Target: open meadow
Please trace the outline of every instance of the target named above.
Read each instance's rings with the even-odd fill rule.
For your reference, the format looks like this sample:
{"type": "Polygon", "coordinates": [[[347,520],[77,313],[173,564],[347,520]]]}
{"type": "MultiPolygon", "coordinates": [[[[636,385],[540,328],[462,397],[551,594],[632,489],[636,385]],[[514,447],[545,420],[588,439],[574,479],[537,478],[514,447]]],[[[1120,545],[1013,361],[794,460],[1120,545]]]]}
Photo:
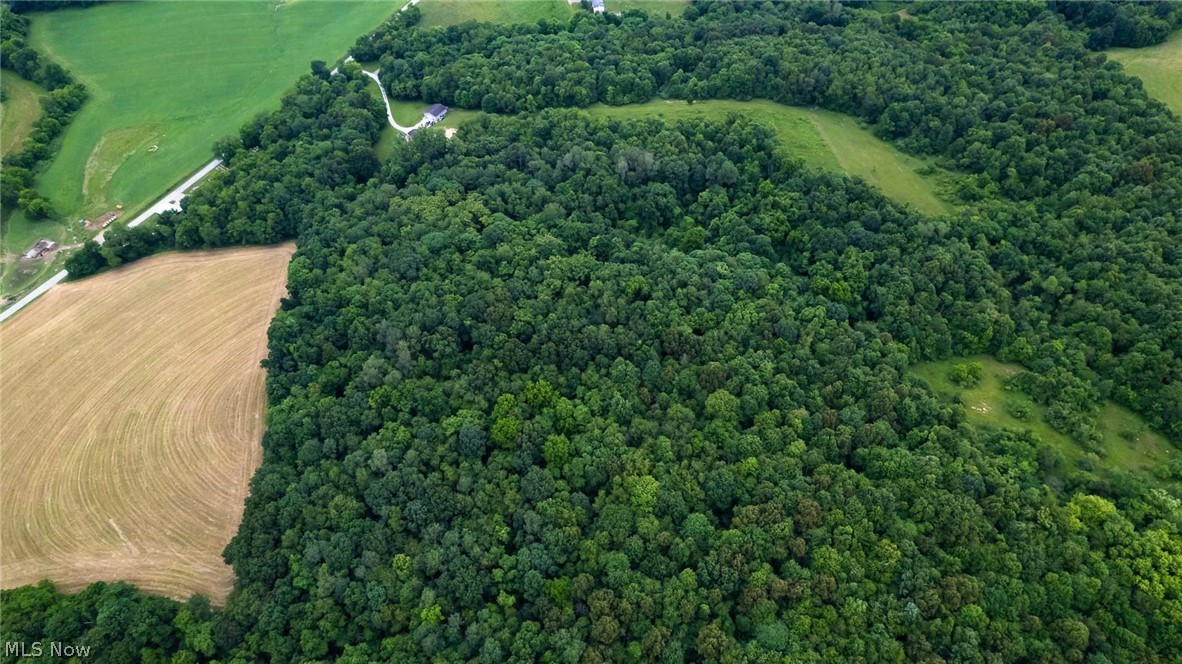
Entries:
{"type": "Polygon", "coordinates": [[[0,77],[0,85],[3,89],[4,99],[0,104],[0,156],[19,150],[23,141],[40,115],[39,96],[45,92],[41,87],[10,72],[5,72],[0,77]]]}
{"type": "Polygon", "coordinates": [[[283,246],[160,255],[86,280],[57,287],[0,327],[0,375],[3,475],[0,485],[0,587],[9,588],[48,578],[68,591],[98,580],[124,580],[179,599],[200,592],[220,604],[233,586],[232,572],[220,555],[239,525],[250,477],[260,461],[265,401],[261,360],[267,355],[266,330],[285,290],[286,270],[293,247],[283,246]]]}
{"type": "Polygon", "coordinates": [[[1110,401],[1103,404],[1096,421],[1097,429],[1102,438],[1097,450],[1093,453],[1051,427],[1046,420],[1046,408],[1034,402],[1029,396],[1008,386],[1008,380],[1023,370],[1019,365],[1001,362],[987,355],[916,364],[910,371],[924,380],[937,393],[958,398],[964,407],[966,420],[973,425],[1033,431],[1042,442],[1055,448],[1074,466],[1085,460],[1095,467],[1135,472],[1152,479],[1155,468],[1169,463],[1180,454],[1163,436],[1147,427],[1141,418],[1126,408],[1110,401]],[[965,387],[956,384],[948,377],[953,366],[968,361],[979,363],[982,368],[981,380],[976,385],[965,387]]]}
{"type": "MultiPolygon", "coordinates": [[[[580,8],[579,4],[572,4],[566,0],[423,0],[417,5],[422,14],[422,24],[428,26],[449,26],[471,21],[497,23],[534,23],[542,19],[569,20],[580,8]]],[[[640,9],[657,16],[680,15],[689,4],[688,0],[605,0],[606,12],[617,13],[632,9],[640,9]]]]}
{"type": "Polygon", "coordinates": [[[689,5],[689,0],[605,0],[605,10],[611,12],[620,12],[635,9],[643,10],[651,15],[662,17],[669,15],[675,17],[681,15],[689,5]]]}
{"type": "MultiPolygon", "coordinates": [[[[4,249],[9,254],[23,251],[30,236],[69,240],[78,219],[96,217],[122,203],[127,217],[211,159],[213,142],[232,134],[251,117],[277,107],[281,95],[316,59],[336,61],[358,37],[377,26],[399,8],[387,0],[364,0],[265,2],[231,0],[222,2],[167,2],[119,3],[33,14],[30,38],[33,46],[67,68],[89,90],[90,98],[64,133],[61,151],[36,182],[57,211],[57,221],[29,222],[17,217],[11,225],[15,233],[5,230],[4,249]]],[[[25,285],[5,280],[6,292],[25,285]]]]}
{"type": "Polygon", "coordinates": [[[1127,72],[1138,77],[1143,81],[1145,89],[1150,95],[1166,104],[1176,114],[1182,117],[1182,30],[1176,30],[1166,42],[1151,47],[1135,48],[1118,48],[1107,51],[1108,57],[1121,63],[1127,72]]]}
{"type": "Polygon", "coordinates": [[[441,26],[454,25],[470,21],[500,23],[533,23],[542,19],[569,20],[576,8],[564,0],[423,0],[417,5],[422,15],[422,26],[441,26]]]}

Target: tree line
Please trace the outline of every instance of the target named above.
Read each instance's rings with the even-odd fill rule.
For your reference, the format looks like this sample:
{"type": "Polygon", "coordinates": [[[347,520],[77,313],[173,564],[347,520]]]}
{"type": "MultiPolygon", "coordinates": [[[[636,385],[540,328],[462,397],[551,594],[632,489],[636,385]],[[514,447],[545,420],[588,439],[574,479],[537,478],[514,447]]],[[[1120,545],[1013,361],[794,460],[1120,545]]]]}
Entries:
{"type": "Polygon", "coordinates": [[[1025,366],[1015,384],[1046,406],[1053,426],[1095,446],[1095,412],[1105,397],[1128,403],[1175,441],[1181,432],[1179,222],[1182,125],[1115,66],[1087,49],[1087,34],[1042,4],[917,6],[910,21],[834,4],[694,4],[682,18],[576,16],[569,25],[420,27],[411,14],[358,41],[355,57],[377,54],[390,89],[476,107],[525,94],[518,117],[482,116],[450,139],[426,130],[380,165],[371,151],[385,117],[355,65],[303,77],[280,107],[216,146],[229,165],[157,224],[119,232],[71,257],[70,272],[102,269],[156,250],[298,240],[282,305],[268,332],[268,431],[241,527],[225,552],[237,580],[223,610],[143,596],[124,586],[99,584],[72,598],[45,584],[3,592],[5,638],[69,637],[164,661],[804,661],[1168,662],[1182,647],[1182,511],[1178,486],[1131,473],[1064,464],[1031,432],[969,427],[963,409],[906,372],[913,361],[985,353],[1025,366]],[[776,150],[771,132],[748,121],[609,121],[550,106],[633,99],[651,80],[652,94],[753,97],[818,104],[871,120],[882,136],[973,175],[966,209],[935,219],[892,203],[861,181],[813,171],[776,150]],[[436,69],[419,71],[410,43],[435,55],[436,69]],[[142,628],[111,638],[126,615],[142,628]]]}
{"type": "Polygon", "coordinates": [[[1182,6],[1175,2],[1154,2],[1112,1],[1106,0],[1098,2],[1052,2],[1052,7],[1064,15],[1073,27],[1087,33],[1087,47],[1098,50],[1114,47],[1144,47],[1164,42],[1172,30],[1182,26],[1182,6]]]}
{"type": "Polygon", "coordinates": [[[5,206],[16,206],[24,210],[29,218],[38,219],[50,216],[53,212],[48,200],[33,188],[37,172],[53,158],[60,146],[60,136],[88,97],[85,87],[75,81],[62,66],[49,60],[27,44],[29,18],[14,12],[6,3],[0,3],[0,67],[18,75],[45,88],[48,92],[40,97],[41,114],[24,140],[20,152],[4,155],[0,183],[0,198],[5,206]]]}

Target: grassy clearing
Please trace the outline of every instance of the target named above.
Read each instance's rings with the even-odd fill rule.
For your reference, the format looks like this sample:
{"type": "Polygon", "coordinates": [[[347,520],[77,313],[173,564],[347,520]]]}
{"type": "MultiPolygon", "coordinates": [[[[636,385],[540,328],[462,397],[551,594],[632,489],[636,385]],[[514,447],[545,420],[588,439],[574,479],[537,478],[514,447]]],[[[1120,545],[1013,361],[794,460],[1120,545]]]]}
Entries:
{"type": "Polygon", "coordinates": [[[387,0],[277,3],[234,0],[225,2],[113,3],[77,10],[64,10],[35,15],[32,25],[31,44],[64,65],[89,88],[91,97],[64,134],[62,150],[37,183],[66,221],[100,214],[120,202],[130,209],[147,203],[208,159],[213,141],[235,132],[249,118],[276,106],[282,94],[315,58],[334,62],[356,39],[398,9],[387,0]]]}
{"type": "Polygon", "coordinates": [[[1006,389],[1005,381],[1024,370],[1019,365],[1000,362],[988,356],[979,356],[968,359],[982,364],[983,372],[981,381],[975,387],[965,388],[952,382],[947,375],[954,365],[968,360],[962,358],[919,364],[912,368],[913,373],[926,381],[937,394],[956,395],[964,406],[967,421],[976,425],[1023,430],[1031,430],[1045,442],[1052,444],[1066,452],[1075,452],[1072,458],[1081,458],[1084,453],[1083,449],[1071,442],[1069,438],[1051,428],[1045,419],[1045,409],[1019,391],[1006,389]],[[1030,415],[1019,418],[1010,413],[1015,406],[1028,410],[1030,415]]]}
{"type": "MultiPolygon", "coordinates": [[[[4,232],[0,239],[0,244],[5,254],[21,254],[38,239],[43,237],[58,241],[69,236],[68,229],[65,225],[46,220],[28,220],[20,210],[10,210],[11,214],[5,216],[3,226],[4,232]]],[[[6,261],[0,268],[1,272],[7,272],[8,262],[6,261]]],[[[8,292],[6,288],[0,290],[0,292],[8,292]]]]}
{"type": "Polygon", "coordinates": [[[44,88],[5,71],[0,77],[0,85],[3,89],[5,101],[0,102],[0,156],[19,150],[24,139],[41,113],[39,99],[40,95],[45,93],[44,88]]]}
{"type": "Polygon", "coordinates": [[[383,128],[378,141],[374,146],[375,152],[380,161],[384,162],[389,158],[396,144],[405,140],[404,135],[387,123],[383,128]]]}
{"type": "MultiPolygon", "coordinates": [[[[416,101],[407,101],[395,99],[390,99],[390,111],[396,121],[403,126],[413,126],[423,119],[423,114],[429,105],[416,101]]],[[[374,90],[380,98],[380,92],[375,84],[374,90]]]]}
{"type": "Polygon", "coordinates": [[[1164,437],[1148,428],[1140,417],[1128,409],[1114,403],[1108,403],[1100,413],[1098,420],[1098,427],[1103,437],[1102,445],[1107,460],[1117,466],[1131,470],[1149,472],[1156,466],[1164,464],[1177,457],[1178,453],[1164,437]]]}
{"type": "MultiPolygon", "coordinates": [[[[422,24],[426,26],[448,26],[470,21],[497,23],[533,23],[543,19],[553,19],[566,22],[581,8],[579,4],[572,5],[566,0],[422,0],[418,6],[422,13],[422,24]]],[[[680,16],[688,5],[690,0],[605,0],[606,11],[615,13],[633,9],[641,9],[655,16],[680,16]]]]}
{"type": "Polygon", "coordinates": [[[597,105],[587,109],[594,115],[623,119],[651,116],[663,117],[672,120],[684,117],[699,116],[722,121],[729,113],[740,113],[775,130],[785,151],[814,167],[842,172],[862,178],[896,201],[912,205],[924,213],[936,215],[950,211],[951,207],[937,196],[938,175],[919,175],[929,167],[929,163],[901,152],[879,139],[848,116],[828,111],[786,106],[763,100],[744,102],[728,100],[711,100],[694,102],[656,100],[641,104],[618,106],[597,105]]]}
{"type": "MultiPolygon", "coordinates": [[[[444,131],[455,128],[480,116],[482,112],[462,109],[452,109],[445,118],[432,127],[426,128],[420,131],[444,131]]],[[[375,152],[382,162],[389,158],[396,144],[405,140],[402,133],[387,125],[384,129],[378,142],[375,146],[375,152]]],[[[424,109],[428,106],[423,104],[420,108],[424,109]]],[[[419,118],[423,114],[419,110],[419,118]]]]}
{"type": "Polygon", "coordinates": [[[956,396],[964,406],[967,421],[972,425],[1033,431],[1044,443],[1054,446],[1073,464],[1089,458],[1097,468],[1108,468],[1147,473],[1155,467],[1164,465],[1179,454],[1163,437],[1149,429],[1138,415],[1110,401],[1101,409],[1096,425],[1103,438],[1099,455],[1090,454],[1085,448],[1050,427],[1045,418],[1045,409],[1021,392],[1006,388],[1006,379],[1022,371],[1020,366],[1000,362],[988,356],[968,358],[983,365],[983,375],[980,383],[967,389],[952,382],[947,376],[954,365],[966,361],[962,358],[916,365],[910,371],[924,380],[937,394],[956,396]],[[1021,417],[1014,415],[1023,411],[1029,414],[1021,417]]]}
{"type": "MultiPolygon", "coordinates": [[[[420,101],[391,100],[391,112],[397,122],[404,126],[411,126],[419,122],[429,105],[420,101]]],[[[405,140],[404,135],[387,123],[384,127],[375,148],[375,152],[381,161],[388,159],[397,143],[405,140]]],[[[444,129],[456,128],[460,125],[479,116],[482,112],[462,109],[450,109],[448,115],[434,126],[444,129]]],[[[381,94],[376,84],[368,87],[376,98],[381,99],[381,94]]]]}
{"type": "Polygon", "coordinates": [[[465,109],[451,109],[445,118],[434,126],[446,129],[451,128],[457,128],[461,125],[477,118],[481,115],[480,111],[469,110],[465,109]]]}
{"type": "Polygon", "coordinates": [[[422,26],[443,26],[454,25],[470,21],[497,23],[534,23],[542,19],[555,19],[561,21],[568,21],[578,5],[571,6],[566,0],[422,0],[418,6],[422,15],[422,26]]]}
{"type": "MultiPolygon", "coordinates": [[[[409,101],[390,98],[390,113],[400,125],[408,127],[417,124],[422,118],[429,105],[420,101],[409,101]]],[[[382,103],[383,99],[379,85],[372,83],[366,86],[374,98],[382,103]]]]}
{"type": "Polygon", "coordinates": [[[1155,46],[1135,49],[1123,48],[1109,50],[1106,55],[1122,64],[1127,72],[1140,78],[1149,94],[1167,105],[1182,118],[1182,29],[1174,32],[1166,42],[1155,46]]]}
{"type": "Polygon", "coordinates": [[[621,12],[631,9],[641,9],[654,16],[663,17],[667,14],[673,17],[680,16],[689,4],[689,0],[605,0],[605,9],[609,12],[621,12]]]}
{"type": "Polygon", "coordinates": [[[266,329],[283,293],[291,246],[161,255],[84,281],[58,286],[0,328],[0,391],[5,395],[0,410],[4,426],[2,450],[7,480],[0,485],[4,517],[0,522],[0,587],[7,588],[49,578],[69,591],[98,580],[128,580],[150,591],[182,598],[199,591],[220,604],[232,585],[232,573],[220,553],[238,527],[251,475],[260,460],[265,400],[260,362],[266,355],[266,329]]]}

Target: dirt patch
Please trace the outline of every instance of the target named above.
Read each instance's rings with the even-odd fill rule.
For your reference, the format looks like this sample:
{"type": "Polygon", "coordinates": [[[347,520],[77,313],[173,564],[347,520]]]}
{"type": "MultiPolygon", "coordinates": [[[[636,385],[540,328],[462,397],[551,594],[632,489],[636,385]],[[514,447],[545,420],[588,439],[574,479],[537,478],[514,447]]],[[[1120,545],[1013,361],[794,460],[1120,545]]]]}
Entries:
{"type": "Polygon", "coordinates": [[[117,171],[132,155],[141,150],[146,150],[160,138],[162,125],[158,124],[149,124],[115,130],[107,133],[95,145],[85,165],[82,186],[83,198],[90,210],[101,205],[105,207],[111,205],[106,200],[108,186],[117,171]]]}
{"type": "Polygon", "coordinates": [[[106,228],[122,215],[120,210],[110,210],[105,213],[93,219],[85,221],[84,227],[91,232],[97,232],[106,228]]]}

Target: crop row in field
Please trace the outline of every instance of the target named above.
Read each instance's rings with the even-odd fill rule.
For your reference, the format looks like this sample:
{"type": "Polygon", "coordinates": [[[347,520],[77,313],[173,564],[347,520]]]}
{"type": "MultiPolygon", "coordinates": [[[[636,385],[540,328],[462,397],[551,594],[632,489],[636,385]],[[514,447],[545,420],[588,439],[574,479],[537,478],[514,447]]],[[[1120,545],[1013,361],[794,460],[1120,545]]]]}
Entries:
{"type": "Polygon", "coordinates": [[[283,293],[291,246],[161,255],[84,281],[55,288],[1,327],[0,383],[5,481],[0,486],[0,586],[7,588],[48,578],[69,591],[98,580],[124,580],[176,598],[199,592],[217,601],[224,599],[234,580],[220,553],[238,527],[250,477],[260,460],[265,400],[260,362],[266,356],[266,329],[283,293]]]}

